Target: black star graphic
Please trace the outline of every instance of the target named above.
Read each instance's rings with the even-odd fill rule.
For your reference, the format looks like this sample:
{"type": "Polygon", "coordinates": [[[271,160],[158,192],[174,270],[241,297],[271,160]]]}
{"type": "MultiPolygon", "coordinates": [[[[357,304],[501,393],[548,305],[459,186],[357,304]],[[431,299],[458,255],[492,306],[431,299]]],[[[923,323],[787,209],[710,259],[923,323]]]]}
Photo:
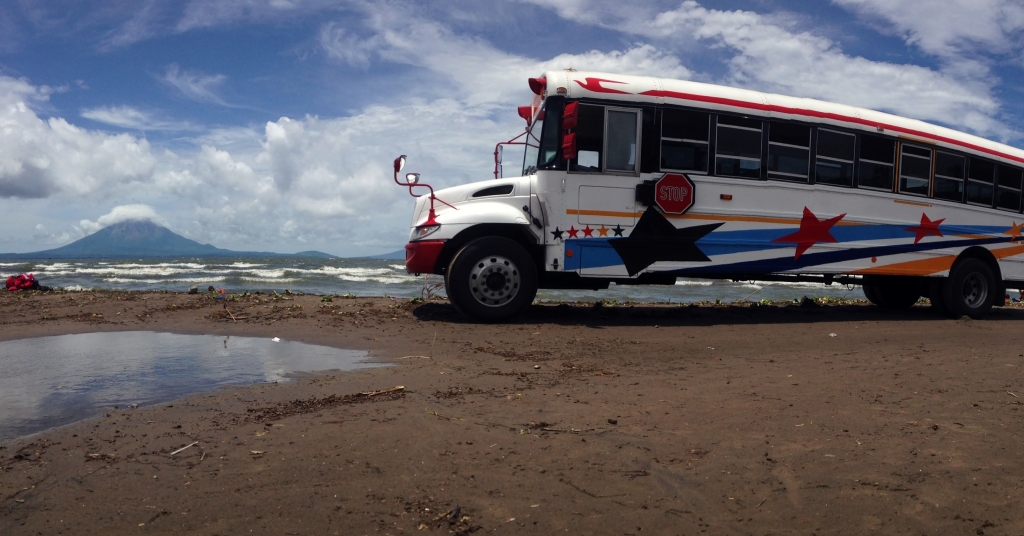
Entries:
{"type": "Polygon", "coordinates": [[[710,262],[709,258],[696,246],[695,242],[724,224],[720,223],[695,226],[678,229],[653,207],[649,207],[638,222],[628,238],[614,238],[608,241],[623,260],[625,266],[630,276],[635,275],[656,262],[663,261],[710,262]]]}
{"type": "Polygon", "coordinates": [[[552,230],[553,238],[556,239],[562,239],[563,237],[563,231],[556,227],[556,228],[553,232],[552,230]]]}
{"type": "Polygon", "coordinates": [[[616,227],[612,229],[614,236],[621,237],[624,235],[622,234],[624,230],[618,223],[616,227]]]}

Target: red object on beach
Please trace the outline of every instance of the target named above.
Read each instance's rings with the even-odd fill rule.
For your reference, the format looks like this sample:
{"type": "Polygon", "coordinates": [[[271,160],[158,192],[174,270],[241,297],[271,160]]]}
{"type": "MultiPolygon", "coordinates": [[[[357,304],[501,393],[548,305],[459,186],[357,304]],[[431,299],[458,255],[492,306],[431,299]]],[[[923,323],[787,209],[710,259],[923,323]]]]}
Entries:
{"type": "Polygon", "coordinates": [[[6,286],[8,291],[15,291],[36,288],[38,284],[34,277],[34,275],[30,273],[31,274],[21,274],[17,276],[11,276],[6,281],[6,286]]]}

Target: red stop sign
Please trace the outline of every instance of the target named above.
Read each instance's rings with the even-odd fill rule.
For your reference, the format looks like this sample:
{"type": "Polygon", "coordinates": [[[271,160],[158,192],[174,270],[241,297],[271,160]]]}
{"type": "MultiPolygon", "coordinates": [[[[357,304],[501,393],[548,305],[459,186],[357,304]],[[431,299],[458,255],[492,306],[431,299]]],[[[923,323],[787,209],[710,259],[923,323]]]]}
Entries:
{"type": "Polygon", "coordinates": [[[655,202],[665,213],[674,214],[680,214],[686,212],[694,203],[694,184],[688,177],[682,174],[666,174],[655,183],[655,202]]]}

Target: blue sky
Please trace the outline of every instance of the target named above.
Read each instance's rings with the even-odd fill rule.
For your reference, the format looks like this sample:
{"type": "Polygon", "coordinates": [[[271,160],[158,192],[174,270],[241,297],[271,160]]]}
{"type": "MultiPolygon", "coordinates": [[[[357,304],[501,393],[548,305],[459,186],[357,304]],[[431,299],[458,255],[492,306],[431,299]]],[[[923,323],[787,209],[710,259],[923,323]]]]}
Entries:
{"type": "Polygon", "coordinates": [[[23,252],[60,246],[124,218],[148,217],[190,238],[228,248],[290,252],[315,249],[341,255],[373,254],[401,248],[407,236],[412,200],[390,180],[390,160],[403,152],[427,181],[439,187],[490,178],[493,144],[518,134],[524,126],[514,109],[531,98],[525,79],[548,69],[572,68],[689,79],[846,103],[924,119],[1024,148],[1024,6],[1017,0],[780,0],[724,1],[502,0],[381,1],[273,0],[117,0],[97,2],[11,0],[0,5],[0,210],[7,216],[0,232],[0,251],[23,252]]]}

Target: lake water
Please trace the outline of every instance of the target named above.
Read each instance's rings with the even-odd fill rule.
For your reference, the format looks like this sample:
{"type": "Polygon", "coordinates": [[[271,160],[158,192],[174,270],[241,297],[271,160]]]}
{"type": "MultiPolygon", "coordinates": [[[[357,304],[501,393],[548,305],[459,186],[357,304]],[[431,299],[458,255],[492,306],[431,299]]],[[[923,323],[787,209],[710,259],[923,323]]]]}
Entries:
{"type": "Polygon", "coordinates": [[[269,339],[207,335],[184,335],[149,332],[113,332],[56,336],[0,342],[0,442],[95,416],[102,409],[117,406],[124,409],[133,404],[144,406],[169,401],[191,394],[211,391],[220,386],[285,381],[295,373],[340,369],[351,370],[383,365],[364,363],[367,353],[287,341],[275,342],[269,339]]]}
{"type": "MultiPolygon", "coordinates": [[[[287,290],[319,294],[349,294],[364,296],[420,297],[428,285],[438,295],[444,295],[440,276],[416,276],[406,273],[403,261],[370,259],[231,258],[213,259],[180,258],[153,260],[72,260],[24,262],[0,261],[0,274],[11,275],[23,272],[33,272],[43,285],[79,290],[98,288],[104,289],[185,291],[190,286],[223,288],[230,292],[287,290]]],[[[613,299],[618,301],[673,302],[760,300],[794,300],[803,296],[865,299],[860,287],[850,288],[836,284],[829,286],[813,283],[771,283],[755,281],[738,282],[714,280],[679,279],[674,286],[613,286],[605,291],[541,290],[537,299],[556,301],[590,301],[613,299]]]]}

